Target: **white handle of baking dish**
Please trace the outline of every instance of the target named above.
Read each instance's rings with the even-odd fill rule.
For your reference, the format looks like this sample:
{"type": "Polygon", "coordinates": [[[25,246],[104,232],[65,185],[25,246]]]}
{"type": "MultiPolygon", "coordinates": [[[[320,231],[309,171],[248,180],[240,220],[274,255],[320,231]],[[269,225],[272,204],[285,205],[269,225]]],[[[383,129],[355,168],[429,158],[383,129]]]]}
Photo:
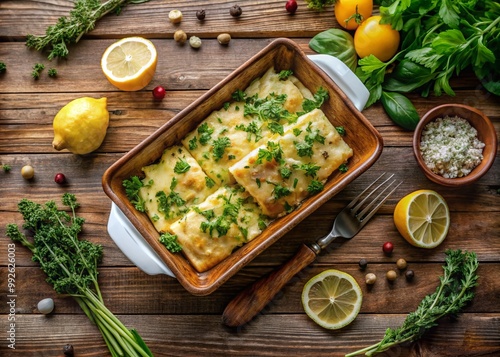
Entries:
{"type": "Polygon", "coordinates": [[[361,81],[347,65],[337,58],[333,56],[324,54],[307,55],[310,60],[311,60],[331,78],[347,96],[353,103],[356,108],[360,111],[362,111],[368,101],[370,93],[363,83],[361,81]]]}
{"type": "MultiPolygon", "coordinates": [[[[165,274],[174,277],[175,276],[118,207],[113,202],[108,223],[108,232],[115,243],[121,250],[129,260],[145,273],[150,275],[165,274]]],[[[353,103],[358,110],[362,111],[369,97],[369,93],[367,89],[355,74],[341,61],[337,58],[329,55],[319,54],[307,56],[332,79],[353,103]]]]}
{"type": "Polygon", "coordinates": [[[121,250],[129,260],[145,273],[150,275],[165,274],[174,277],[175,276],[132,224],[119,208],[113,202],[107,228],[109,234],[115,243],[121,250]]]}

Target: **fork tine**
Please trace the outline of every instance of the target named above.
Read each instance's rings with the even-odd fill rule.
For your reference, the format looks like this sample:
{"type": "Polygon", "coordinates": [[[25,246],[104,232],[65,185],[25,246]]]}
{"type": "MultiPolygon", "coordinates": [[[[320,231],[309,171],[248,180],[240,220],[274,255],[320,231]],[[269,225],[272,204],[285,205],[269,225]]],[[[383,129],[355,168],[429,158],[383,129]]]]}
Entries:
{"type": "MultiPolygon", "coordinates": [[[[395,174],[391,174],[391,175],[376,187],[360,202],[351,210],[354,214],[357,214],[357,212],[361,207],[371,196],[373,194],[382,186],[386,184],[394,175],[395,174]]],[[[375,183],[385,175],[385,173],[384,173],[380,176],[366,188],[363,191],[360,195],[364,194],[367,190],[371,188],[375,183]]],[[[378,196],[374,199],[377,200],[378,196]]],[[[355,199],[356,200],[359,196],[355,199]]]]}
{"type": "MultiPolygon", "coordinates": [[[[383,177],[386,173],[384,172],[368,186],[346,206],[347,209],[351,209],[366,192],[371,189],[373,185],[383,177]]],[[[362,205],[370,195],[380,187],[380,185],[374,190],[362,201],[359,203],[362,205]]],[[[395,175],[393,173],[389,178],[390,180],[390,178],[395,175]]],[[[358,205],[355,210],[359,209],[358,205]]]]}
{"type": "MultiPolygon", "coordinates": [[[[392,186],[397,180],[394,180],[388,184],[376,197],[376,198],[371,201],[361,212],[357,214],[359,221],[364,225],[377,211],[380,207],[402,183],[401,181],[388,193],[382,198],[374,208],[371,208],[384,192],[392,186]]],[[[384,183],[388,181],[386,180],[384,183]]]]}

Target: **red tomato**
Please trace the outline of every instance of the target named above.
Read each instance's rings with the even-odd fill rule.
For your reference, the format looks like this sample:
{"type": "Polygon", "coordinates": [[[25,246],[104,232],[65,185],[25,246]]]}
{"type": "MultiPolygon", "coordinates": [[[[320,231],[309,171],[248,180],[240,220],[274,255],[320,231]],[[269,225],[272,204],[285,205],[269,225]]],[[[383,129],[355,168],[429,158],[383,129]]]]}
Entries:
{"type": "Polygon", "coordinates": [[[380,24],[381,16],[372,16],[364,21],[357,29],[354,35],[354,43],[355,49],[359,57],[363,58],[372,54],[381,61],[384,62],[392,58],[396,53],[398,49],[400,41],[400,36],[399,32],[393,29],[390,24],[380,24]]]}
{"type": "Polygon", "coordinates": [[[357,28],[361,23],[372,15],[373,7],[373,0],[337,0],[334,7],[334,11],[336,19],[340,26],[344,28],[349,30],[353,30],[357,28]]]}

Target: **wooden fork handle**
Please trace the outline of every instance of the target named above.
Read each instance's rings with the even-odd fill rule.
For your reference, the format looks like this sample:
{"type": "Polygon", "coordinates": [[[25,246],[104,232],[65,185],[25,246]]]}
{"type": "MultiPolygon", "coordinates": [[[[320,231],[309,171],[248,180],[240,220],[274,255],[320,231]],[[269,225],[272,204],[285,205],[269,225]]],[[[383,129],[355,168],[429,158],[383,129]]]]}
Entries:
{"type": "Polygon", "coordinates": [[[244,290],[233,299],[227,306],[222,315],[222,323],[231,327],[238,327],[248,322],[263,309],[290,280],[299,272],[314,261],[316,257],[316,253],[310,248],[304,244],[292,258],[276,270],[265,276],[244,290]]]}

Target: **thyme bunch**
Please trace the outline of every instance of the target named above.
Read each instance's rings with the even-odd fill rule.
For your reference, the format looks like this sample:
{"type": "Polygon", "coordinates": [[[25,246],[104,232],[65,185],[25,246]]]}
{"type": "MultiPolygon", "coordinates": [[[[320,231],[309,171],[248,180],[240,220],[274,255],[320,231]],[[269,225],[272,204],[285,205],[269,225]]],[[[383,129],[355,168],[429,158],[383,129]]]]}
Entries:
{"type": "Polygon", "coordinates": [[[45,35],[38,36],[30,34],[27,35],[26,46],[40,51],[50,46],[48,58],[50,60],[54,58],[66,58],[69,53],[67,46],[78,42],[82,36],[94,29],[97,21],[109,13],[114,12],[118,15],[124,6],[130,3],[135,4],[144,3],[151,0],[108,0],[104,2],[100,0],[77,0],[74,4],[73,8],[70,12],[69,16],[59,18],[56,24],[49,26],[46,30],[45,35]]]}
{"type": "Polygon", "coordinates": [[[21,227],[33,234],[33,239],[29,240],[16,224],[7,224],[6,234],[12,241],[20,243],[32,251],[32,260],[38,262],[47,277],[46,281],[51,284],[57,293],[68,295],[74,298],[91,321],[97,325],[112,356],[152,357],[153,355],[140,336],[135,330],[126,328],[104,304],[98,282],[98,265],[102,257],[102,246],[77,238],[82,229],[84,219],[76,215],[75,210],[80,206],[73,194],[65,193],[62,198],[63,204],[71,209],[71,214],[58,209],[54,200],[42,205],[23,198],[19,203],[18,208],[23,217],[25,222],[21,227]]]}
{"type": "Polygon", "coordinates": [[[380,342],[357,351],[346,355],[346,357],[350,357],[362,354],[368,356],[372,356],[376,354],[387,350],[393,346],[405,342],[411,342],[420,338],[430,328],[438,325],[438,320],[445,316],[452,316],[456,317],[468,303],[472,301],[474,294],[473,289],[477,284],[478,277],[476,273],[479,264],[475,252],[463,252],[460,250],[447,250],[443,276],[440,277],[440,283],[433,294],[427,295],[421,302],[415,311],[409,314],[401,326],[395,329],[389,328],[386,331],[384,336],[380,342]]]}

